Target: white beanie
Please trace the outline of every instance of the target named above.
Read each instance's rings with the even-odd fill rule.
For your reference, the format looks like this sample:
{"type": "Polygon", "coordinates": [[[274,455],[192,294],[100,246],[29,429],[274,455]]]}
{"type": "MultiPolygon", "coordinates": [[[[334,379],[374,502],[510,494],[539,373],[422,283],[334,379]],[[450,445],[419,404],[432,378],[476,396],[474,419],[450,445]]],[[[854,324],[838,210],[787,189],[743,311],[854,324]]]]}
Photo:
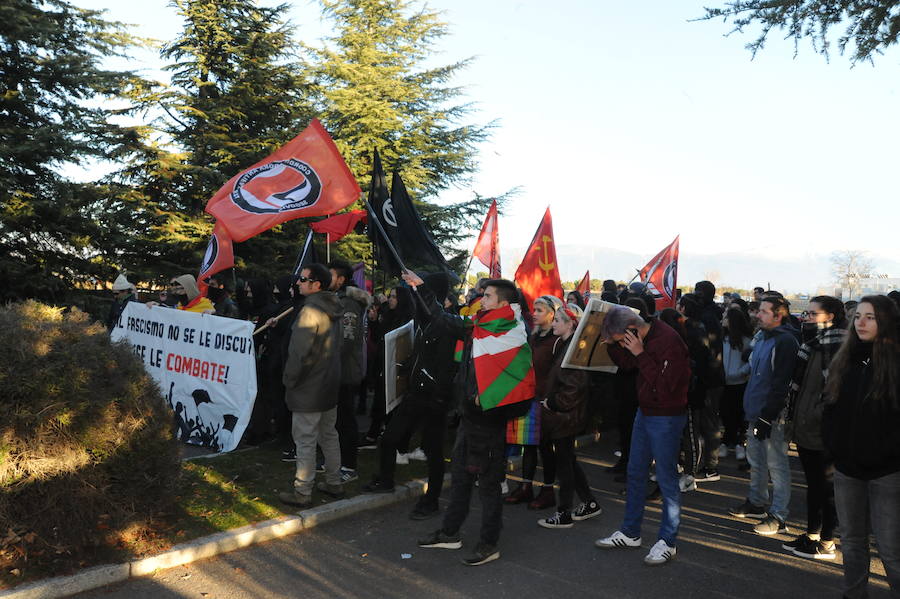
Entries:
{"type": "Polygon", "coordinates": [[[119,274],[112,286],[112,291],[122,291],[134,289],[134,285],[128,281],[124,274],[119,274]]]}

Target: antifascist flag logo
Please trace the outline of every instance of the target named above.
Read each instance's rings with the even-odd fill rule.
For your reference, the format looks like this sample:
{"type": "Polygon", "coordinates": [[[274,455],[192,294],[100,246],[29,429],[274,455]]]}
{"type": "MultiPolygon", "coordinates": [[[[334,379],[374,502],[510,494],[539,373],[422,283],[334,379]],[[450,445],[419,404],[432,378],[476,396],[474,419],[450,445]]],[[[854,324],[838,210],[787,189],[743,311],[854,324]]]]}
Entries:
{"type": "Polygon", "coordinates": [[[200,267],[200,276],[204,275],[214,264],[219,254],[219,244],[217,235],[214,233],[211,237],[205,252],[205,254],[200,267]]]}
{"type": "Polygon", "coordinates": [[[259,214],[277,214],[309,208],[318,201],[322,188],[319,176],[311,166],[300,160],[292,158],[287,160],[270,162],[245,172],[238,178],[230,195],[233,202],[244,211],[259,214]]]}
{"type": "Polygon", "coordinates": [[[677,274],[677,260],[673,260],[666,268],[664,273],[663,282],[665,292],[668,297],[675,297],[674,289],[675,290],[677,274]]]}

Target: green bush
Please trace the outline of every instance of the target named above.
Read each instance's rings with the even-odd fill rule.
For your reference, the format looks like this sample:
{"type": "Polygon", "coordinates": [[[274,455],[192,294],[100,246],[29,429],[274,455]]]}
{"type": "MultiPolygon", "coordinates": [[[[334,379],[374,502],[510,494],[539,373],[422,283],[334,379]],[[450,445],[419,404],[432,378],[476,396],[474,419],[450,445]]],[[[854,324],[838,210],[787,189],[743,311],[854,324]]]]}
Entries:
{"type": "Polygon", "coordinates": [[[157,514],[170,509],[180,470],[178,447],[171,434],[171,419],[159,389],[126,344],[110,344],[105,327],[78,310],[67,312],[31,301],[0,307],[0,564],[6,572],[19,569],[38,556],[50,556],[63,572],[69,565],[94,560],[121,542],[121,536],[145,525],[157,514]]]}

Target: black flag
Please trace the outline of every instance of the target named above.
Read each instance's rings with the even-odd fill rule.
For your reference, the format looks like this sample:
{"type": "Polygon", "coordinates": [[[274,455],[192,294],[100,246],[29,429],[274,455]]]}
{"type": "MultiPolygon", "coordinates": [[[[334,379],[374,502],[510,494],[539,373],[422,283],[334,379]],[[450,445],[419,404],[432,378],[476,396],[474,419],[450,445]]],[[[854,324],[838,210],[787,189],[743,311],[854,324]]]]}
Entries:
{"type": "Polygon", "coordinates": [[[402,260],[411,268],[421,268],[427,271],[445,271],[453,282],[459,279],[451,270],[437,245],[428,231],[409,196],[399,173],[394,171],[392,180],[391,193],[389,205],[382,211],[385,216],[382,223],[395,245],[402,260]],[[393,222],[387,221],[388,216],[392,218],[393,222]]]}
{"type": "MultiPolygon", "coordinates": [[[[373,153],[373,163],[372,174],[368,198],[369,205],[381,223],[395,248],[398,248],[397,229],[397,222],[393,212],[392,202],[387,189],[386,178],[377,149],[373,153]]],[[[367,226],[368,236],[374,247],[375,258],[382,270],[395,275],[399,275],[401,270],[375,224],[371,222],[367,226]]]]}
{"type": "Polygon", "coordinates": [[[293,271],[296,276],[303,268],[311,264],[319,262],[317,251],[313,239],[313,230],[310,228],[305,242],[299,254],[293,271]]]}

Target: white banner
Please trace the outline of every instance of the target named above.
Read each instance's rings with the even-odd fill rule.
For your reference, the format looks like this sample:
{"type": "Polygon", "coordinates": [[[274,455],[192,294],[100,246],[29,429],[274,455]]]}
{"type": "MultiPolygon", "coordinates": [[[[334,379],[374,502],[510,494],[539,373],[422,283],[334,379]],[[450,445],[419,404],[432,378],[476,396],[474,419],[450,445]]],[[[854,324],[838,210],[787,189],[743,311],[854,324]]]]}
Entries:
{"type": "Polygon", "coordinates": [[[249,421],[257,391],[255,352],[252,334],[254,327],[251,322],[160,307],[150,308],[143,304],[131,302],[126,307],[111,334],[112,341],[127,340],[132,346],[135,354],[142,359],[148,372],[159,384],[169,405],[173,410],[177,436],[181,441],[223,452],[233,450],[238,444],[249,421]]]}

